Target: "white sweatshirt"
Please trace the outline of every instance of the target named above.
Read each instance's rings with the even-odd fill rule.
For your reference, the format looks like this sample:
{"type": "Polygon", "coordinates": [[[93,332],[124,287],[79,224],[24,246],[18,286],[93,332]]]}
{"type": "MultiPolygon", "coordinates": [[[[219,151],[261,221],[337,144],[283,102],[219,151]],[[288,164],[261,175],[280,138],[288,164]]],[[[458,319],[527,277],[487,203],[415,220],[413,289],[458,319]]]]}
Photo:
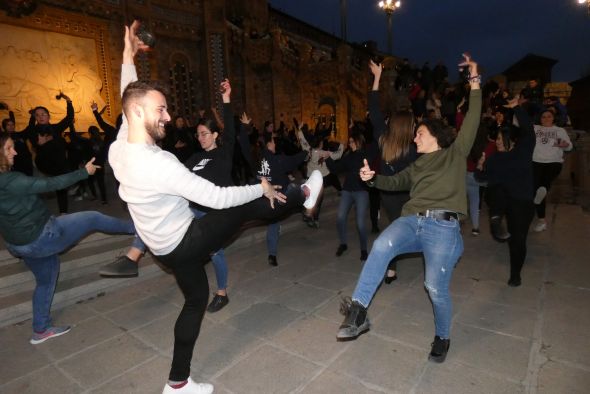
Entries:
{"type": "MultiPolygon", "coordinates": [[[[191,172],[170,153],[162,150],[156,145],[129,143],[127,139],[129,125],[124,115],[123,122],[116,140],[111,146],[109,152],[109,162],[114,172],[116,179],[120,182],[119,195],[128,205],[137,233],[155,255],[164,255],[172,252],[181,241],[194,217],[189,208],[188,199],[200,205],[220,209],[241,205],[262,196],[262,188],[260,184],[250,186],[221,188],[191,172]]],[[[134,65],[122,65],[121,93],[130,82],[138,80],[134,65]]]]}
{"type": "Polygon", "coordinates": [[[562,152],[572,150],[572,145],[569,136],[563,128],[556,126],[547,127],[539,125],[535,125],[536,143],[533,154],[533,161],[539,163],[561,163],[564,161],[562,152]],[[568,148],[562,148],[553,146],[558,143],[558,140],[568,142],[568,148]]]}
{"type": "Polygon", "coordinates": [[[344,150],[343,144],[340,144],[337,151],[333,152],[329,151],[316,149],[312,149],[310,145],[307,140],[306,140],[302,131],[298,130],[296,133],[302,149],[310,152],[310,159],[307,166],[307,171],[309,175],[315,170],[319,170],[323,177],[327,176],[330,172],[326,165],[324,160],[319,159],[325,159],[329,157],[333,159],[333,160],[337,160],[341,158],[344,150]]]}

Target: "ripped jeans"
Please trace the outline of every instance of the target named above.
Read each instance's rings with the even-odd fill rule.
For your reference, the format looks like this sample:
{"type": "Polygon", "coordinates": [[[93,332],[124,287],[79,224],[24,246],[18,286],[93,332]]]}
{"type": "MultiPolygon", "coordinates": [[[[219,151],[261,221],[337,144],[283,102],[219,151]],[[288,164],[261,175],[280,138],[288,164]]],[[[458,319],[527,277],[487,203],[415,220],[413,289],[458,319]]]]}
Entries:
{"type": "Polygon", "coordinates": [[[399,217],[385,229],[374,242],[368,258],[365,263],[352,297],[367,308],[383,278],[390,260],[399,254],[422,252],[424,256],[425,266],[425,285],[433,305],[435,326],[435,334],[445,339],[450,337],[450,327],[452,315],[452,303],[449,291],[449,286],[454,268],[463,251],[463,240],[460,233],[460,226],[458,221],[453,218],[449,221],[413,215],[399,217]]]}

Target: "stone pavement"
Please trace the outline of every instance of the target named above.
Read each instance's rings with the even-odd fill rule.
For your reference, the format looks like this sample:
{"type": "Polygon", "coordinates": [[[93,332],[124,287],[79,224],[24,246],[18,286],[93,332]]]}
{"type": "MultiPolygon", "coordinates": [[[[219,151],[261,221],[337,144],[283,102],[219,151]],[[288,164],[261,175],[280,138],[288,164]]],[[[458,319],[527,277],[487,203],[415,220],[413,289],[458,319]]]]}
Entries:
{"type": "MultiPolygon", "coordinates": [[[[432,309],[423,285],[422,258],[408,258],[399,264],[400,280],[380,288],[369,310],[373,329],[353,342],[339,343],[334,338],[342,317],[338,312],[340,296],[351,294],[362,265],[351,214],[349,250],[340,258],[333,257],[337,246],[334,211],[325,216],[318,231],[299,226],[281,236],[278,267],[267,266],[264,242],[251,243],[226,254],[230,263],[229,306],[216,314],[206,314],[193,359],[192,375],[195,380],[213,382],[216,393],[585,393],[590,391],[590,307],[590,258],[590,217],[574,205],[555,205],[547,212],[551,222],[548,232],[530,234],[528,259],[523,272],[523,286],[508,288],[508,246],[492,241],[484,223],[480,237],[471,237],[469,225],[464,226],[465,252],[456,269],[452,283],[454,306],[451,349],[444,365],[426,361],[433,333],[432,309]]],[[[145,281],[130,281],[128,286],[52,312],[56,324],[74,324],[71,333],[35,346],[29,344],[30,320],[0,328],[0,393],[160,393],[167,377],[171,359],[173,326],[182,304],[182,297],[171,276],[163,272],[145,281]]],[[[212,291],[216,287],[212,267],[208,266],[212,291]]]]}

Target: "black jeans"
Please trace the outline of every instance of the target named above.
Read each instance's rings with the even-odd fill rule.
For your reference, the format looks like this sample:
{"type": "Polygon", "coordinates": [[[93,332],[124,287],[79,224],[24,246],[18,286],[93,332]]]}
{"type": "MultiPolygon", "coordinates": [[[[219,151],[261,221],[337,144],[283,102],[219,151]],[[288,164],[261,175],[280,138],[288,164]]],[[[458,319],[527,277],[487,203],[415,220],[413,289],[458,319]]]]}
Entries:
{"type": "MultiPolygon", "coordinates": [[[[535,191],[541,186],[545,187],[547,191],[549,191],[551,184],[560,174],[562,167],[562,163],[555,162],[553,163],[543,163],[533,162],[534,185],[535,191]]],[[[535,206],[538,218],[541,219],[545,218],[546,214],[546,198],[541,201],[541,203],[535,206]]]]}
{"type": "Polygon", "coordinates": [[[233,208],[212,211],[200,219],[194,219],[185,234],[180,244],[170,253],[166,255],[156,256],[163,264],[171,269],[184,296],[185,302],[175,325],[174,332],[174,347],[172,364],[169,379],[173,381],[185,381],[190,374],[190,366],[194,348],[208,301],[209,289],[207,277],[204,267],[208,260],[210,254],[225,246],[243,227],[256,221],[267,222],[279,220],[298,209],[305,199],[300,187],[290,185],[286,193],[288,201],[284,204],[275,203],[275,209],[271,208],[268,199],[263,197],[246,204],[233,208]]]}
{"type": "Polygon", "coordinates": [[[506,209],[506,214],[507,228],[510,235],[508,242],[510,258],[510,274],[511,278],[520,278],[520,273],[526,257],[527,251],[526,241],[530,225],[534,216],[534,204],[530,201],[519,200],[508,198],[506,209]]]}

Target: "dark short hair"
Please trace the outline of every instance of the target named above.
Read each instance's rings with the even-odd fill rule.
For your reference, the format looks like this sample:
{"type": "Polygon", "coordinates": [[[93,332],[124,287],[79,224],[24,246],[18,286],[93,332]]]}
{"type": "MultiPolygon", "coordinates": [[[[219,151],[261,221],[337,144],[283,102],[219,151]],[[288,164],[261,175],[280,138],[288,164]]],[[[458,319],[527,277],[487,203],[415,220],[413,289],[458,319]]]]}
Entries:
{"type": "Polygon", "coordinates": [[[359,131],[355,131],[350,134],[349,138],[352,138],[356,145],[357,145],[357,149],[363,149],[365,146],[366,141],[363,132],[359,131]]]}
{"type": "Polygon", "coordinates": [[[496,136],[501,134],[504,147],[506,151],[509,151],[511,146],[513,142],[515,143],[518,139],[520,132],[520,130],[514,126],[510,124],[498,128],[496,136]]]}
{"type": "Polygon", "coordinates": [[[98,127],[94,125],[91,125],[90,127],[89,125],[88,132],[92,134],[93,133],[98,133],[100,132],[98,127]]]}
{"type": "Polygon", "coordinates": [[[10,122],[14,122],[13,120],[9,118],[6,118],[2,120],[2,128],[5,132],[6,130],[6,125],[10,122]]]}
{"type": "Polygon", "coordinates": [[[38,106],[33,109],[33,113],[34,113],[39,109],[43,110],[48,114],[49,114],[49,110],[46,107],[42,106],[38,106]]]}
{"type": "Polygon", "coordinates": [[[419,123],[418,127],[422,126],[426,127],[430,134],[437,140],[437,144],[442,148],[448,148],[453,142],[456,136],[455,129],[444,124],[441,120],[437,119],[425,119],[419,123]]]}
{"type": "Polygon", "coordinates": [[[197,126],[201,125],[205,127],[211,131],[212,133],[216,132],[220,134],[221,130],[219,126],[215,120],[210,118],[201,118],[198,123],[197,126]]]}
{"type": "Polygon", "coordinates": [[[167,89],[158,81],[136,81],[129,84],[125,89],[122,96],[122,104],[123,110],[125,113],[130,100],[137,100],[143,98],[148,92],[153,91],[157,91],[161,93],[165,96],[167,95],[167,89]]]}

